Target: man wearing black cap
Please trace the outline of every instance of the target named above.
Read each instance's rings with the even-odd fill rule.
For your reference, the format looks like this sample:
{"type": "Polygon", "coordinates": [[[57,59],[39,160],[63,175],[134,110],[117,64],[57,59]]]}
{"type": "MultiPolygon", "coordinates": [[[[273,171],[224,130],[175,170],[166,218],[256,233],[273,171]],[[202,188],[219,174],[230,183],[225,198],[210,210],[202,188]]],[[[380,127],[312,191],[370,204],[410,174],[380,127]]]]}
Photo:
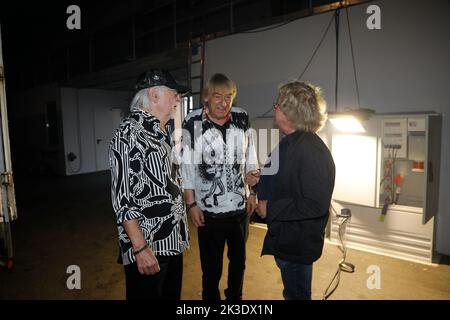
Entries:
{"type": "Polygon", "coordinates": [[[183,264],[182,253],[188,246],[188,231],[184,203],[180,185],[180,176],[172,161],[172,145],[167,125],[175,108],[180,106],[180,95],[187,92],[188,88],[178,84],[170,73],[164,70],[153,69],[142,74],[136,83],[136,93],[130,105],[131,114],[124,120],[116,131],[111,142],[109,152],[112,183],[111,187],[113,208],[116,214],[120,248],[120,255],[119,259],[124,266],[126,279],[126,299],[167,299],[180,300],[183,264]]]}

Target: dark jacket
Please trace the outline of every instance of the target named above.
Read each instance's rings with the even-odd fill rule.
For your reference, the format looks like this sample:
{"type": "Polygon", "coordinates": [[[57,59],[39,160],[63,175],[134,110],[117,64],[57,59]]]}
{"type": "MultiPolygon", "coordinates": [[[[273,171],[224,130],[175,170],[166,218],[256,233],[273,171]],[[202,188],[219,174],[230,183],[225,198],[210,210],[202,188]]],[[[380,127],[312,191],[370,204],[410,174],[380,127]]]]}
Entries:
{"type": "Polygon", "coordinates": [[[286,161],[280,164],[280,168],[275,180],[276,187],[268,203],[268,212],[267,216],[268,228],[263,247],[262,255],[271,255],[284,260],[308,264],[313,263],[321,256],[324,242],[324,231],[328,220],[330,204],[334,186],[335,174],[335,166],[330,151],[320,138],[315,133],[295,132],[286,137],[287,141],[286,161]]]}

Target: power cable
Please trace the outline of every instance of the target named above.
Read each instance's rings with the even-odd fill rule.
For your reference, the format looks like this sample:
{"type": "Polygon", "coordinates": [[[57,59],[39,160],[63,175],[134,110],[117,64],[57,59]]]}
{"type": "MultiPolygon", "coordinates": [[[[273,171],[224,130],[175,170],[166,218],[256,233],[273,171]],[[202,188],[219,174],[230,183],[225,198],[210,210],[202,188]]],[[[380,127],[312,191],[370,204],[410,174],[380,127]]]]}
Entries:
{"type": "Polygon", "coordinates": [[[300,80],[304,74],[307,70],[309,66],[314,58],[318,50],[321,46],[327,34],[334,19],[334,15],[332,15],[330,20],[325,31],[322,36],[321,39],[315,49],[306,66],[298,78],[300,80]]]}
{"type": "Polygon", "coordinates": [[[331,206],[332,209],[336,214],[336,216],[339,220],[339,227],[338,231],[339,239],[341,245],[338,247],[342,253],[342,257],[340,261],[337,269],[334,275],[324,293],[322,300],[327,300],[335,291],[339,285],[341,272],[353,273],[355,270],[355,265],[346,261],[346,256],[347,250],[344,241],[347,223],[351,217],[351,210],[346,208],[342,209],[340,213],[337,214],[335,209],[331,206]]]}
{"type": "MultiPolygon", "coordinates": [[[[315,48],[311,56],[302,72],[298,78],[300,80],[309,67],[310,65],[317,53],[327,35],[331,25],[334,19],[334,14],[333,14],[318,44],[315,48]]],[[[269,113],[274,109],[272,107],[259,116],[257,117],[263,117],[269,113]]]]}
{"type": "Polygon", "coordinates": [[[336,10],[334,16],[335,20],[335,32],[336,44],[335,57],[336,61],[335,68],[335,112],[339,111],[338,110],[338,85],[339,79],[338,75],[339,65],[339,31],[340,27],[339,18],[340,14],[341,2],[340,2],[339,6],[336,10]]]}
{"type": "MultiPolygon", "coordinates": [[[[335,11],[330,20],[318,44],[315,48],[311,56],[302,72],[298,78],[300,80],[308,69],[313,60],[327,35],[334,19],[335,24],[336,42],[336,67],[335,74],[336,72],[335,89],[335,111],[338,112],[338,93],[339,79],[338,75],[339,71],[339,39],[340,17],[340,10],[345,6],[341,0],[338,7],[335,11]]],[[[349,16],[348,7],[345,5],[347,25],[349,35],[349,39],[351,51],[353,71],[354,78],[358,104],[358,109],[361,109],[360,102],[360,95],[356,67],[354,51],[349,16]]],[[[297,19],[293,19],[285,22],[278,25],[267,28],[254,31],[242,32],[243,33],[252,33],[261,32],[274,29],[280,27],[289,23],[297,19]]],[[[263,117],[273,111],[272,107],[266,111],[258,117],[263,117]]]]}

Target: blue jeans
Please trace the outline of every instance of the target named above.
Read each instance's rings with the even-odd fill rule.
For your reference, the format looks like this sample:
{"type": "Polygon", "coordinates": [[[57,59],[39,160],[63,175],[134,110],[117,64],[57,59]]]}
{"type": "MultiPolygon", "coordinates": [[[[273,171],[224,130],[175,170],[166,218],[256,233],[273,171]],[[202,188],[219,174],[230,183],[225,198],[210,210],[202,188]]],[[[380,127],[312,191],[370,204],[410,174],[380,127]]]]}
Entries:
{"type": "Polygon", "coordinates": [[[290,261],[283,260],[275,257],[276,262],[281,271],[282,280],[284,286],[283,295],[286,300],[311,300],[311,293],[312,271],[312,264],[303,264],[290,261]]]}

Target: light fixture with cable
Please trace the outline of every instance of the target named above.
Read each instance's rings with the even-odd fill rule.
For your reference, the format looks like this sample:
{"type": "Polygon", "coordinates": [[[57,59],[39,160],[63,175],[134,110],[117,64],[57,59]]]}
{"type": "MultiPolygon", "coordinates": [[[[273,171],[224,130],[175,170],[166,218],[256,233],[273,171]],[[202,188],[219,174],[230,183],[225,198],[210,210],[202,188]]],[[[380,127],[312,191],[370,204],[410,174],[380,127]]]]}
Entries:
{"type": "Polygon", "coordinates": [[[344,132],[355,133],[361,133],[366,131],[365,129],[359,120],[353,116],[349,115],[350,116],[340,116],[333,118],[329,119],[333,126],[340,131],[344,132]]]}
{"type": "Polygon", "coordinates": [[[376,112],[372,109],[360,108],[358,109],[351,110],[344,112],[332,112],[328,113],[330,123],[338,130],[343,132],[352,133],[362,133],[367,131],[363,124],[365,120],[366,121],[376,112]]]}
{"type": "Polygon", "coordinates": [[[334,16],[336,37],[336,64],[335,97],[335,112],[328,112],[330,123],[339,131],[351,133],[360,133],[367,132],[363,125],[363,121],[368,120],[375,112],[373,109],[360,108],[360,100],[358,83],[357,78],[354,54],[349,18],[348,7],[345,5],[348,31],[350,43],[356,91],[358,103],[358,109],[355,109],[343,112],[338,112],[338,97],[339,63],[339,30],[340,22],[339,24],[340,11],[344,6],[344,1],[340,1],[339,5],[335,12],[334,16]]]}

